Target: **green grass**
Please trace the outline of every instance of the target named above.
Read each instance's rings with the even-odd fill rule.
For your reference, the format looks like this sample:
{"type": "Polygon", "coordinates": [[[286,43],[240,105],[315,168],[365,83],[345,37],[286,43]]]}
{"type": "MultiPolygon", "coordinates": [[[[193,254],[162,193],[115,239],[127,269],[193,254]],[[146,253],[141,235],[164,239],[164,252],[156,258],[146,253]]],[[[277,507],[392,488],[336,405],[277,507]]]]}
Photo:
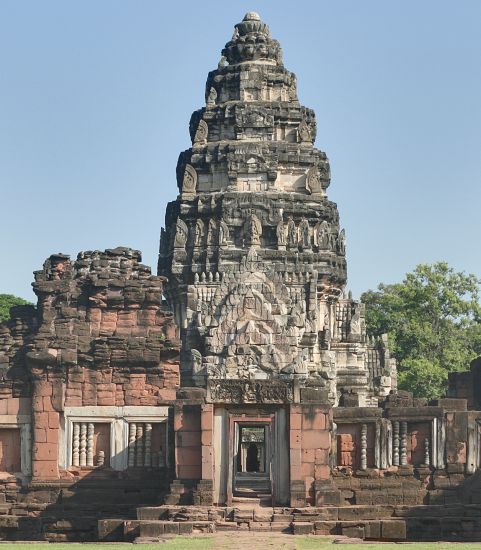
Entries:
{"type": "MultiPolygon", "coordinates": [[[[196,537],[175,537],[162,544],[142,544],[142,545],[122,543],[57,543],[53,544],[45,543],[0,543],[0,550],[8,549],[15,550],[45,550],[49,548],[53,550],[106,550],[209,550],[217,548],[228,548],[232,546],[217,546],[214,535],[196,537]]],[[[345,550],[402,550],[399,544],[391,543],[333,544],[329,538],[316,536],[298,536],[294,537],[291,535],[290,541],[295,540],[297,550],[334,550],[339,547],[345,550]]],[[[444,543],[402,543],[407,550],[481,550],[481,543],[444,543]]],[[[249,545],[245,539],[239,542],[240,547],[249,545]]],[[[253,548],[259,550],[258,543],[254,543],[253,548]]],[[[266,532],[266,542],[269,542],[269,534],[266,532]]],[[[235,539],[230,542],[235,544],[235,539]]]]}

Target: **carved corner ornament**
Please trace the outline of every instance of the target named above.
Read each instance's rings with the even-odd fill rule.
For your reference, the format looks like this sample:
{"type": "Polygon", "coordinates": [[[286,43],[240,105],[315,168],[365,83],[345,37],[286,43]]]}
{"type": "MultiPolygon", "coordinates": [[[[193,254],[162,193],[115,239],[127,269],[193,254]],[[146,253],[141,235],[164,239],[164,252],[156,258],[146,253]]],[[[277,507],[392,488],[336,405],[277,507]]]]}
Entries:
{"type": "Polygon", "coordinates": [[[193,198],[196,193],[197,184],[198,178],[196,170],[188,163],[185,168],[182,185],[182,198],[193,198]]]}
{"type": "Polygon", "coordinates": [[[194,138],[194,146],[199,146],[204,145],[207,143],[208,133],[208,126],[205,120],[201,119],[198,125],[194,138]]]}

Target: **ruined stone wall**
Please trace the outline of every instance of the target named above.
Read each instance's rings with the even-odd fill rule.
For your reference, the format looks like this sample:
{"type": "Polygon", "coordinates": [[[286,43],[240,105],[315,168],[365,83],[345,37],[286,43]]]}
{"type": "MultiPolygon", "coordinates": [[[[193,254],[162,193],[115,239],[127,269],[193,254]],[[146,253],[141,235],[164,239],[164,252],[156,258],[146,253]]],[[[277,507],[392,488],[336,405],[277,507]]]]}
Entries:
{"type": "Polygon", "coordinates": [[[155,444],[165,446],[164,440],[172,429],[167,406],[174,401],[180,381],[177,330],[170,312],[163,307],[162,299],[164,278],[151,275],[150,269],[141,264],[140,252],[125,248],[81,253],[75,261],[62,254],[52,255],[35,275],[34,291],[38,297],[38,306],[20,306],[12,309],[12,319],[0,325],[0,439],[3,449],[15,442],[15,454],[0,457],[0,501],[4,515],[0,520],[0,536],[8,538],[27,537],[55,540],[95,539],[97,514],[101,513],[99,506],[109,514],[133,512],[135,505],[150,501],[157,504],[169,485],[173,458],[171,450],[163,448],[165,455],[161,464],[152,459],[155,444]],[[118,457],[110,442],[125,438],[122,426],[129,431],[129,447],[120,450],[118,457]],[[120,469],[125,470],[113,487],[111,477],[120,469]],[[101,464],[94,448],[106,448],[101,464]],[[143,451],[136,443],[139,433],[143,451]],[[75,445],[82,456],[75,458],[75,445]],[[151,490],[142,484],[149,479],[151,490]]]}

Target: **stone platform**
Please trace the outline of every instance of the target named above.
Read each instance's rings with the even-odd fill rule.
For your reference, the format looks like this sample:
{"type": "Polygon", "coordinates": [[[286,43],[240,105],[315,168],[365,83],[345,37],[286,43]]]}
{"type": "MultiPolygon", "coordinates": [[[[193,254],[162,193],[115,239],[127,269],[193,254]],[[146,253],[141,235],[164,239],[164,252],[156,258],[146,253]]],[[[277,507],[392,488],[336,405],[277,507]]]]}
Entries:
{"type": "Polygon", "coordinates": [[[99,521],[99,540],[106,542],[127,542],[140,538],[160,538],[166,535],[181,535],[227,531],[273,532],[301,535],[339,535],[368,540],[391,541],[420,540],[470,541],[479,540],[481,533],[481,505],[422,505],[418,506],[363,506],[306,508],[246,507],[200,507],[166,506],[137,508],[137,520],[107,519],[99,521]]]}

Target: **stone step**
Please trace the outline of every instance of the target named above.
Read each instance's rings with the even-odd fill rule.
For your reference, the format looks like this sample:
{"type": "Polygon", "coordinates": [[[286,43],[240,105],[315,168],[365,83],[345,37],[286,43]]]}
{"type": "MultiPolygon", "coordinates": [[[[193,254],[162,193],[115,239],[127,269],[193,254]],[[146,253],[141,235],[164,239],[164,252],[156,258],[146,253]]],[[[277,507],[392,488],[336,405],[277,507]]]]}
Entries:
{"type": "Polygon", "coordinates": [[[247,530],[253,532],[280,532],[288,534],[292,534],[292,524],[288,522],[256,521],[252,520],[253,521],[219,521],[215,523],[217,531],[245,531],[247,530]]]}
{"type": "Polygon", "coordinates": [[[137,537],[146,538],[160,538],[166,535],[187,535],[199,533],[214,533],[216,526],[214,521],[186,521],[180,522],[156,520],[128,520],[106,519],[98,521],[98,536],[100,541],[109,542],[119,542],[135,540],[137,537]]]}

